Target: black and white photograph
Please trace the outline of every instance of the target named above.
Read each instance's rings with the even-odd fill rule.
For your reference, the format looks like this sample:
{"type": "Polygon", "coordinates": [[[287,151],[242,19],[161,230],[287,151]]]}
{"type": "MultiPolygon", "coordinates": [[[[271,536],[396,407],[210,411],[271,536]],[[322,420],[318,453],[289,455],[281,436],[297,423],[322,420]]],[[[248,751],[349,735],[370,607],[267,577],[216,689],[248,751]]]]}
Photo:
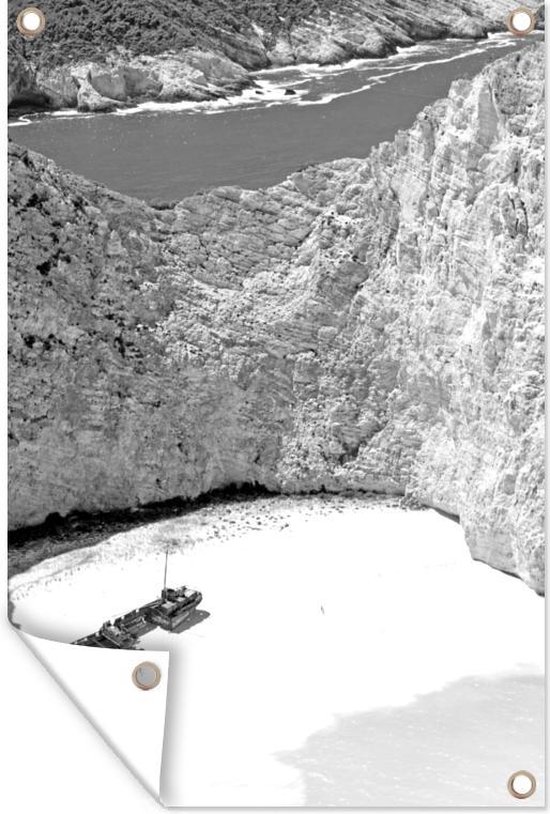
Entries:
{"type": "Polygon", "coordinates": [[[154,665],[154,652],[168,651],[170,659],[160,797],[167,807],[540,807],[544,805],[544,695],[545,89],[544,6],[496,0],[47,0],[31,6],[9,0],[8,42],[9,616],[17,631],[80,651],[147,651],[127,690],[149,696],[164,679],[154,665]]]}

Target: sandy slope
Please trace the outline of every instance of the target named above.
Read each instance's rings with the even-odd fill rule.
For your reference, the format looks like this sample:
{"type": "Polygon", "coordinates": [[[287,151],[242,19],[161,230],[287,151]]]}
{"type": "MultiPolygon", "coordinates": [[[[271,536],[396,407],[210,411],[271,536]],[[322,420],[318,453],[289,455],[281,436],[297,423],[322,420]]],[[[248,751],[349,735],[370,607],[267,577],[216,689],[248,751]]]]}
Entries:
{"type": "Polygon", "coordinates": [[[208,618],[179,636],[155,632],[142,640],[145,647],[172,650],[172,660],[165,771],[165,802],[190,805],[322,805],[415,804],[415,800],[459,805],[477,796],[486,805],[510,804],[504,780],[519,764],[541,772],[542,733],[537,717],[542,700],[543,602],[521,582],[471,560],[458,525],[432,511],[408,511],[373,499],[325,497],[274,498],[203,509],[194,514],[120,534],[99,545],[45,561],[11,582],[16,621],[29,631],[67,641],[95,629],[104,620],[154,597],[161,584],[164,546],[172,541],[169,584],[187,582],[201,589],[208,618]],[[430,778],[429,765],[446,767],[430,778]],[[369,785],[368,776],[377,777],[377,786],[369,785]]]}

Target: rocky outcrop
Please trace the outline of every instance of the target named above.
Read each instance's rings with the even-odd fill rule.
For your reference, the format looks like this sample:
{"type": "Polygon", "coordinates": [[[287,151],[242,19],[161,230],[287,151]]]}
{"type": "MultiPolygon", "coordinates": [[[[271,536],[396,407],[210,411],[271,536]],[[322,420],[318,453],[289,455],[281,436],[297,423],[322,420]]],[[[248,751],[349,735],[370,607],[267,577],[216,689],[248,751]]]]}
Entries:
{"type": "Polygon", "coordinates": [[[158,16],[147,24],[147,32],[158,31],[157,37],[149,40],[140,24],[139,5],[131,3],[122,27],[109,16],[124,6],[123,1],[110,13],[104,8],[91,31],[89,25],[81,29],[84,10],[93,15],[89,0],[79,2],[76,12],[72,0],[59,0],[47,11],[53,21],[38,41],[22,44],[16,32],[10,40],[10,71],[9,104],[15,107],[60,108],[100,111],[143,100],[176,101],[183,99],[207,100],[239,91],[249,83],[248,70],[303,62],[338,63],[354,57],[382,57],[394,52],[398,46],[409,46],[420,40],[447,37],[479,38],[494,30],[503,30],[510,7],[509,0],[440,0],[429,3],[429,14],[424,0],[320,0],[308,3],[295,0],[288,6],[267,1],[255,9],[236,2],[232,17],[216,28],[216,14],[222,14],[222,5],[202,0],[194,6],[205,6],[205,19],[197,33],[180,35],[176,18],[161,17],[163,7],[154,10],[158,16]],[[192,47],[179,44],[190,39],[195,41],[192,47]]]}
{"type": "Polygon", "coordinates": [[[41,522],[49,513],[92,512],[199,494],[230,484],[255,482],[281,492],[368,490],[406,495],[460,517],[473,556],[521,577],[540,592],[543,585],[543,141],[544,137],[543,48],[537,46],[494,63],[473,80],[454,82],[449,97],[422,111],[412,129],[379,146],[364,160],[346,159],[304,170],[264,192],[222,188],[189,198],[162,213],[63,171],[48,160],[13,145],[11,149],[10,214],[11,377],[10,494],[12,528],[41,522]]]}
{"type": "Polygon", "coordinates": [[[10,83],[9,101],[11,105],[52,109],[75,108],[83,112],[106,112],[150,98],[160,102],[172,102],[186,99],[198,101],[210,100],[239,92],[252,83],[247,70],[222,55],[189,49],[178,55],[168,55],[132,57],[128,55],[112,54],[100,62],[71,62],[61,66],[43,67],[35,72],[28,63],[17,62],[18,67],[10,75],[16,77],[10,83]]]}

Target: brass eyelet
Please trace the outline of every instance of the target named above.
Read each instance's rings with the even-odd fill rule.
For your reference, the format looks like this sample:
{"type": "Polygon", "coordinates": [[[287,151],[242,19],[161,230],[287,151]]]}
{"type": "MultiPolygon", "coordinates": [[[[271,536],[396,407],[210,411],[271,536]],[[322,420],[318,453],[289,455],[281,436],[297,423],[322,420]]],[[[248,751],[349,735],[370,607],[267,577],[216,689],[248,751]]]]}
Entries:
{"type": "Polygon", "coordinates": [[[19,12],[16,19],[16,24],[19,31],[26,39],[33,39],[39,36],[44,30],[46,23],[46,19],[42,10],[36,7],[26,7],[19,12]]]}
{"type": "Polygon", "coordinates": [[[144,690],[149,690],[155,688],[160,683],[161,677],[161,672],[159,667],[155,664],[151,662],[140,662],[134,669],[132,675],[132,679],[137,688],[144,690]]]}
{"type": "Polygon", "coordinates": [[[507,786],[510,794],[517,799],[526,799],[534,794],[537,786],[535,777],[532,773],[526,770],[520,770],[513,773],[508,780],[507,786]],[[516,781],[519,779],[529,782],[529,787],[522,791],[516,787],[516,781]]]}
{"type": "Polygon", "coordinates": [[[524,6],[521,6],[514,9],[508,14],[507,21],[507,26],[510,32],[517,36],[525,36],[529,34],[535,29],[537,20],[536,12],[524,6]]]}

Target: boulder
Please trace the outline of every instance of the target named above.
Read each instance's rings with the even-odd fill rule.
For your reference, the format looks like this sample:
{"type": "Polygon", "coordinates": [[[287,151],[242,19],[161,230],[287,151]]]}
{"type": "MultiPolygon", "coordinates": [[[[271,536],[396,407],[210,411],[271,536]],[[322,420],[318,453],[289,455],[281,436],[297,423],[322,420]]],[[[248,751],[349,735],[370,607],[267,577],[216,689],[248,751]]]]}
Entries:
{"type": "Polygon", "coordinates": [[[111,112],[117,109],[117,101],[103,96],[93,87],[88,77],[77,80],[79,84],[77,94],[77,107],[80,112],[111,112]]]}

